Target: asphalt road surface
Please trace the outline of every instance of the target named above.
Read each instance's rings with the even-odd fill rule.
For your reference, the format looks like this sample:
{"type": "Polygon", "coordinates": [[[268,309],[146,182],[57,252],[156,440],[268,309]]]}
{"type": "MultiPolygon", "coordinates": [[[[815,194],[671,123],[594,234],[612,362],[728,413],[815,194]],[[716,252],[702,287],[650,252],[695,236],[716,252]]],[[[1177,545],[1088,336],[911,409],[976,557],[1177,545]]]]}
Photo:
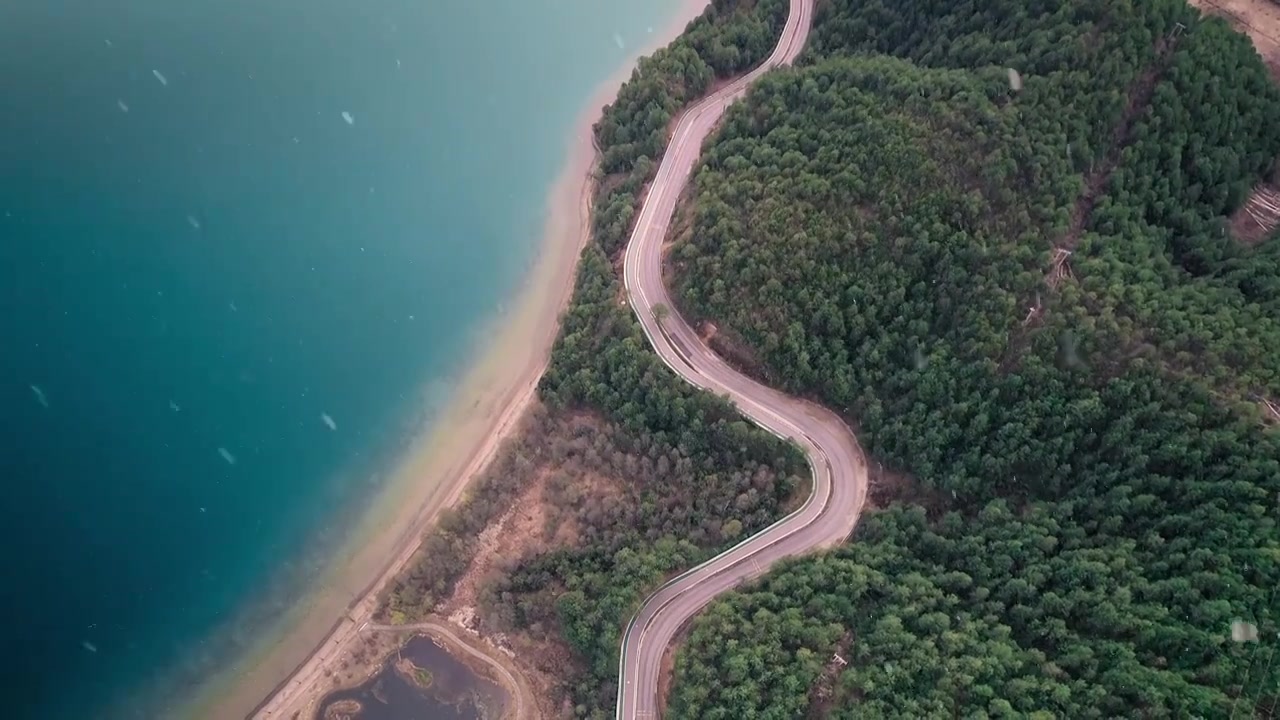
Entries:
{"type": "Polygon", "coordinates": [[[729,397],[744,415],[770,432],[801,445],[813,469],[812,495],[799,510],[731,549],[667,583],[648,598],[627,627],[622,646],[617,719],[657,718],[659,679],[664,652],[682,626],[714,598],[746,580],[762,575],[776,561],[842,542],[851,533],[864,503],[867,487],[866,463],[852,431],[839,417],[819,406],[782,394],[735,371],[708,348],[672,305],[662,278],[662,247],[678,198],[685,187],[706,138],[728,106],[744,94],[751,82],[769,69],[792,61],[803,47],[811,24],[814,0],[791,0],[788,20],[773,54],[757,69],[697,103],[681,117],[649,192],[626,250],[624,272],[627,295],[653,347],[667,365],[694,386],[729,397]],[[660,322],[652,309],[659,304],[669,309],[660,322]]]}

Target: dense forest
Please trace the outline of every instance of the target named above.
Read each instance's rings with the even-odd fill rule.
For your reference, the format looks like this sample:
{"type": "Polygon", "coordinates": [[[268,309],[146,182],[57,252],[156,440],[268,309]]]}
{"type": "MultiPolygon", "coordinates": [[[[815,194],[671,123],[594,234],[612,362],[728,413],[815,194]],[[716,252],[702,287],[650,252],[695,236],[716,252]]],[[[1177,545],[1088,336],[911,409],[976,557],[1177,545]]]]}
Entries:
{"type": "Polygon", "coordinates": [[[871,454],[907,479],[875,494],[882,509],[863,519],[854,541],[833,554],[794,563],[708,609],[679,658],[668,709],[674,717],[1183,717],[1274,716],[1280,697],[1280,464],[1280,444],[1257,403],[1280,395],[1280,270],[1275,239],[1247,248],[1227,236],[1224,219],[1280,158],[1280,95],[1247,40],[1177,0],[918,0],[826,0],[799,67],[769,74],[729,115],[705,155],[669,264],[683,313],[715,321],[721,346],[747,371],[845,412],[871,454]],[[1256,624],[1260,642],[1233,643],[1229,631],[1236,618],[1256,624]]]}

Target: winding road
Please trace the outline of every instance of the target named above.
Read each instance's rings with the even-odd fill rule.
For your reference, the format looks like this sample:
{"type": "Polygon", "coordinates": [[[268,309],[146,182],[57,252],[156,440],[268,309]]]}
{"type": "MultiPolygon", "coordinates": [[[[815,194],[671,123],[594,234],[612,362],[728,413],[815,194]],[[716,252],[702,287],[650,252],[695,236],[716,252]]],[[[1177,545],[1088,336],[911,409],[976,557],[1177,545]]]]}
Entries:
{"type": "Polygon", "coordinates": [[[767,70],[791,62],[802,49],[811,24],[814,0],[791,0],[788,19],[774,53],[758,68],[697,103],[681,116],[646,198],[626,250],[624,273],[627,295],[655,351],[680,377],[700,388],[729,398],[745,416],[771,433],[800,445],[813,470],[812,494],[800,509],[713,559],[669,581],[648,598],[626,628],[621,653],[617,719],[657,718],[660,703],[658,691],[663,655],[680,628],[718,595],[765,572],[776,561],[840,543],[850,535],[863,506],[867,490],[866,462],[851,430],[838,416],[820,406],[785,395],[739,373],[709,349],[673,307],[662,277],[662,247],[678,200],[700,155],[702,144],[728,106],[744,95],[750,84],[767,70]],[[660,318],[653,308],[660,305],[669,309],[660,318]]]}

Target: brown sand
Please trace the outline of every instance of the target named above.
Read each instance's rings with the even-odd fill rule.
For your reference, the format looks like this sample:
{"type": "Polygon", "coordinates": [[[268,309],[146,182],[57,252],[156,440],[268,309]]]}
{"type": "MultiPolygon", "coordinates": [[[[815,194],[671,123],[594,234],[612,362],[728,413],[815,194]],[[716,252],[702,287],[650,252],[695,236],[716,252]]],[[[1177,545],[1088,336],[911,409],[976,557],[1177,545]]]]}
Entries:
{"type": "MultiPolygon", "coordinates": [[[[599,89],[575,130],[567,164],[549,195],[544,247],[511,313],[501,319],[477,366],[468,374],[430,434],[411,451],[361,525],[352,548],[336,559],[328,580],[287,621],[288,631],[237,671],[212,679],[190,709],[191,716],[224,719],[309,717],[324,694],[333,689],[332,676],[344,658],[349,663],[360,643],[360,628],[374,616],[380,592],[410,559],[425,529],[441,509],[455,503],[469,480],[482,470],[533,399],[573,287],[576,262],[589,231],[591,173],[595,160],[590,127],[630,74],[631,62],[599,89]]],[[[709,0],[686,0],[669,27],[653,36],[647,53],[673,40],[706,6],[709,0]]]]}

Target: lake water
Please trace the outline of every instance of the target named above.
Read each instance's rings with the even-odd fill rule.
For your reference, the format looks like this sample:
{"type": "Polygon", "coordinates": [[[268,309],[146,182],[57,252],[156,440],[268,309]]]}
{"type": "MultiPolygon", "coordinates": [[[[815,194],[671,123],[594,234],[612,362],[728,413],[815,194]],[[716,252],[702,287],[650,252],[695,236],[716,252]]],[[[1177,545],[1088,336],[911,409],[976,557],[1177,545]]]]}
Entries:
{"type": "Polygon", "coordinates": [[[428,638],[416,637],[409,640],[402,650],[390,658],[379,673],[358,687],[333,693],[322,701],[318,716],[324,720],[345,720],[352,717],[361,720],[495,720],[502,716],[509,699],[503,689],[495,683],[477,674],[428,638]],[[397,664],[405,662],[403,670],[397,671],[397,664]]]}
{"type": "Polygon", "coordinates": [[[574,123],[596,88],[675,14],[678,0],[472,0],[468,2],[289,0],[39,0],[0,7],[0,295],[0,473],[5,489],[0,519],[1,601],[6,716],[48,719],[156,715],[136,699],[141,688],[178,687],[183,674],[235,655],[254,635],[214,631],[270,590],[283,593],[276,609],[297,601],[297,581],[311,577],[347,527],[342,520],[374,493],[406,436],[441,401],[481,327],[511,295],[538,248],[548,188],[560,167],[574,123]]]}

